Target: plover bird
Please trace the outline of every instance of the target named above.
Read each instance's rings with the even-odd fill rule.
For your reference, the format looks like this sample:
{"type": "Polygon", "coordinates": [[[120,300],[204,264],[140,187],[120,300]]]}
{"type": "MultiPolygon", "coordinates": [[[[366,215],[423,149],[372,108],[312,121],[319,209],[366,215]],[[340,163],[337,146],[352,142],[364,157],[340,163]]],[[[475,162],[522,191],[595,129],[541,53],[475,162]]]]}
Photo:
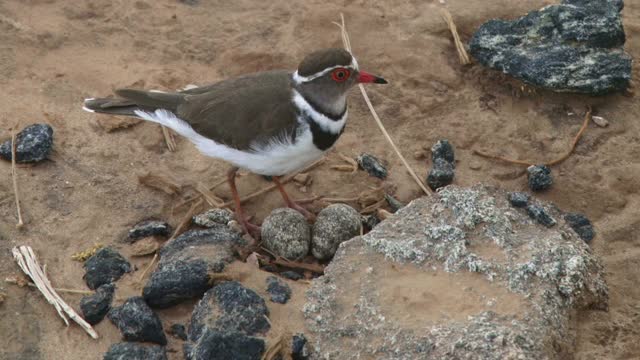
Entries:
{"type": "Polygon", "coordinates": [[[246,232],[250,234],[259,228],[249,222],[244,215],[235,183],[237,169],[242,168],[254,173],[272,177],[287,205],[311,219],[314,215],[289,198],[280,181],[279,177],[301,169],[322,157],[324,153],[332,147],[343,132],[348,115],[347,104],[347,91],[357,83],[387,84],[386,80],[359,69],[357,61],[348,51],[341,49],[326,49],[311,53],[303,59],[295,72],[285,71],[270,71],[251,74],[208,85],[175,92],[148,91],[133,89],[115,90],[116,97],[85,99],[83,109],[92,112],[135,117],[160,124],[169,128],[192,142],[203,155],[227,161],[233,165],[227,176],[236,209],[236,216],[246,232]]]}

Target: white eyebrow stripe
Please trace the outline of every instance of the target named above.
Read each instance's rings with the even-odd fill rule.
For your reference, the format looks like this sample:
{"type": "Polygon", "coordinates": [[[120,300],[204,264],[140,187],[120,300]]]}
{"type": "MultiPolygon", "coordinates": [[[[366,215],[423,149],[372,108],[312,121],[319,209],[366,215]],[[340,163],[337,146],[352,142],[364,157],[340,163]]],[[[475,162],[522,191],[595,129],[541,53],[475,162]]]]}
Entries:
{"type": "Polygon", "coordinates": [[[345,68],[356,71],[359,70],[358,65],[356,59],[352,57],[352,61],[350,65],[339,65],[327,68],[321,71],[311,75],[307,76],[303,76],[299,75],[297,69],[293,75],[293,80],[298,84],[311,81],[319,77],[323,76],[329,72],[338,68],[345,68]]]}

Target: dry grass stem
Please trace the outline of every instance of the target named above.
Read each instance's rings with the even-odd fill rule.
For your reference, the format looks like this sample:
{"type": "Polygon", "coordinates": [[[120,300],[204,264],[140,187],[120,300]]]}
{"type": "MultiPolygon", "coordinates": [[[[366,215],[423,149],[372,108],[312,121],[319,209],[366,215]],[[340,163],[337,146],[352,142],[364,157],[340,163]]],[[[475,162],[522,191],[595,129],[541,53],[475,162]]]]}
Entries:
{"type": "Polygon", "coordinates": [[[27,246],[21,246],[12,248],[13,256],[19,266],[32,280],[35,285],[47,300],[56,310],[67,326],[69,325],[68,316],[85,330],[92,338],[97,339],[98,335],[92,327],[81,317],[61,298],[53,287],[39,264],[35,255],[31,247],[27,246]]]}
{"type": "Polygon", "coordinates": [[[173,134],[169,129],[164,126],[161,125],[162,130],[166,145],[170,152],[175,152],[176,148],[175,138],[174,138],[173,134]]]}
{"type": "Polygon", "coordinates": [[[442,7],[442,14],[443,18],[447,24],[452,35],[458,54],[461,65],[467,65],[471,63],[470,59],[462,42],[457,31],[457,28],[448,9],[442,7]]]}
{"type": "MultiPolygon", "coordinates": [[[[91,295],[95,293],[93,291],[85,290],[74,289],[60,288],[53,288],[55,291],[60,292],[74,294],[87,295],[91,295]]],[[[8,283],[16,285],[20,287],[29,286],[27,287],[36,288],[38,287],[35,284],[28,282],[24,284],[19,280],[15,278],[5,278],[5,282],[8,283]]]]}
{"type": "Polygon", "coordinates": [[[17,146],[16,141],[15,126],[12,130],[11,147],[11,171],[13,184],[13,188],[15,196],[15,201],[17,210],[18,222],[16,226],[19,229],[23,227],[24,225],[22,217],[22,213],[21,209],[19,192],[17,179],[16,160],[16,150],[17,146]]]}
{"type": "Polygon", "coordinates": [[[262,360],[273,360],[280,357],[279,356],[283,350],[284,342],[283,337],[284,336],[280,335],[271,343],[270,343],[267,349],[261,359],[262,360]]]}
{"type": "Polygon", "coordinates": [[[159,175],[148,172],[146,174],[138,176],[138,181],[142,184],[148,187],[165,192],[165,193],[170,195],[174,195],[180,192],[182,187],[178,182],[165,175],[159,175]]]}
{"type": "Polygon", "coordinates": [[[201,206],[203,205],[204,201],[200,199],[192,205],[187,212],[179,224],[176,228],[169,241],[173,239],[183,231],[191,222],[193,217],[201,206]]]}
{"type": "Polygon", "coordinates": [[[211,206],[215,207],[220,208],[224,202],[223,200],[218,197],[202,183],[198,183],[196,186],[196,190],[200,193],[206,202],[211,206]]]}
{"type": "MultiPolygon", "coordinates": [[[[399,150],[386,130],[373,106],[363,85],[358,83],[359,88],[366,103],[377,125],[403,164],[407,169],[414,180],[424,193],[428,195],[432,193],[422,182],[408,163],[402,154],[399,150]]],[[[341,28],[341,33],[344,46],[349,52],[353,54],[349,38],[344,19],[344,15],[341,13],[341,23],[333,23],[341,28]]]]}
{"type": "MultiPolygon", "coordinates": [[[[577,145],[579,141],[583,135],[591,119],[592,110],[590,106],[587,109],[583,123],[581,127],[576,135],[573,140],[568,151],[557,159],[549,161],[543,164],[547,166],[551,166],[556,165],[566,160],[574,152],[577,145]]],[[[482,152],[478,150],[473,150],[474,154],[487,158],[509,163],[517,165],[529,166],[539,164],[539,162],[518,160],[510,159],[482,152]]]]}
{"type": "Polygon", "coordinates": [[[386,202],[386,199],[383,199],[379,201],[364,208],[359,212],[362,214],[367,214],[372,213],[376,211],[380,208],[384,206],[386,202]]]}
{"type": "Polygon", "coordinates": [[[158,254],[157,251],[154,255],[154,256],[148,265],[146,266],[138,280],[139,283],[143,283],[142,282],[145,278],[147,274],[156,262],[158,258],[158,254]]]}
{"type": "Polygon", "coordinates": [[[306,270],[319,274],[324,274],[324,266],[317,264],[311,264],[293,261],[292,261],[279,257],[275,259],[270,261],[271,264],[279,265],[284,267],[297,269],[306,270]]]}

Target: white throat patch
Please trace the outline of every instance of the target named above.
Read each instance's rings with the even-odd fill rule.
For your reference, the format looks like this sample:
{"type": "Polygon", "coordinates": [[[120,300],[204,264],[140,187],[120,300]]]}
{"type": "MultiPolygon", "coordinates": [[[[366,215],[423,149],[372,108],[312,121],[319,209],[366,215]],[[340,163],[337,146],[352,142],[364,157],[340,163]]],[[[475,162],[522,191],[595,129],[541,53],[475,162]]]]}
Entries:
{"type": "Polygon", "coordinates": [[[332,133],[333,134],[337,134],[341,132],[345,125],[348,114],[348,110],[346,110],[340,119],[334,120],[315,110],[297,90],[293,90],[293,103],[300,111],[307,114],[323,131],[332,133]]]}

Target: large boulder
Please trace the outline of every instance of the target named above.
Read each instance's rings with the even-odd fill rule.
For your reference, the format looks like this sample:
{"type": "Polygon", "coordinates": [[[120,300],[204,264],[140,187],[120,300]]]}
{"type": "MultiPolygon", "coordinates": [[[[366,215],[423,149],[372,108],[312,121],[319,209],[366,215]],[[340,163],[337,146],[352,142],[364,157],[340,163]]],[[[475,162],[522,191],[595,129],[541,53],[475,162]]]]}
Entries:
{"type": "Polygon", "coordinates": [[[470,53],[483,65],[499,70],[532,85],[556,91],[583,93],[598,95],[626,89],[630,83],[632,58],[624,51],[625,35],[620,12],[624,6],[622,0],[564,0],[560,4],[548,6],[512,21],[502,20],[491,20],[483,24],[473,36],[470,42],[470,53]]]}
{"type": "Polygon", "coordinates": [[[608,291],[603,278],[603,269],[586,244],[565,221],[560,211],[552,205],[531,198],[528,203],[542,208],[558,222],[554,227],[547,227],[529,216],[526,209],[511,206],[507,192],[485,187],[463,188],[450,185],[429,198],[417,199],[377,226],[368,234],[343,243],[323,276],[313,281],[304,310],[314,349],[319,358],[338,359],[376,358],[393,359],[561,359],[573,352],[573,335],[569,330],[570,318],[578,310],[588,308],[607,309],[608,291]]]}

